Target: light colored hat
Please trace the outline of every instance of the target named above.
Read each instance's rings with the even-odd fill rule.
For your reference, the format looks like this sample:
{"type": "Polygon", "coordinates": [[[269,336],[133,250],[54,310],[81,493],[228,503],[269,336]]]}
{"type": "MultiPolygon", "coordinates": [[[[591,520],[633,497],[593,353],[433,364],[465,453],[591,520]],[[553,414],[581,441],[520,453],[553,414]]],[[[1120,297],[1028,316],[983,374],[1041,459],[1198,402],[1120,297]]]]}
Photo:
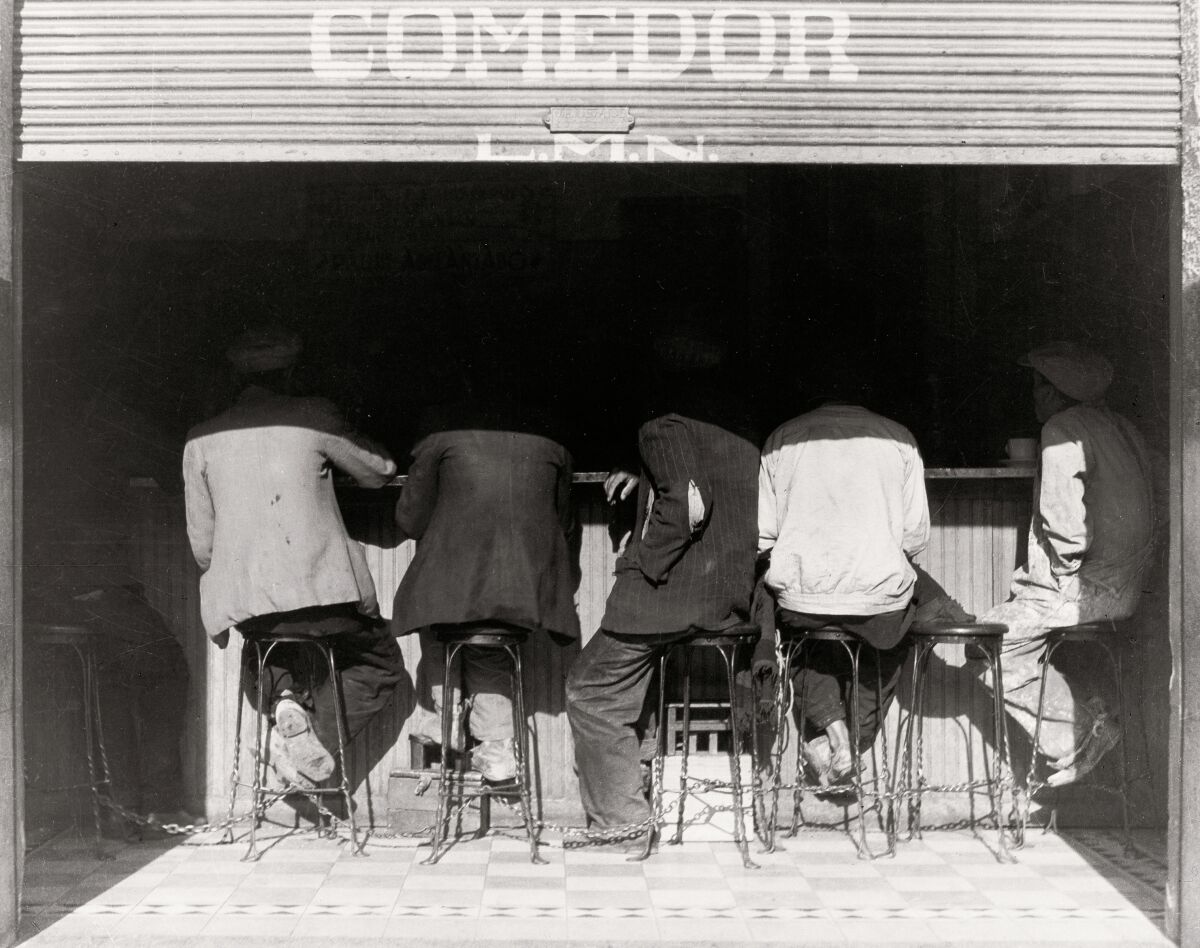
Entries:
{"type": "Polygon", "coordinates": [[[1092,402],[1102,397],[1112,381],[1114,372],[1112,364],[1102,355],[1078,343],[1061,341],[1050,343],[1035,349],[1019,360],[1019,364],[1033,368],[1064,394],[1080,402],[1092,402]]]}
{"type": "Polygon", "coordinates": [[[243,374],[253,374],[288,368],[296,363],[302,348],[300,337],[295,333],[277,326],[250,329],[241,334],[232,344],[226,352],[227,357],[237,371],[243,374]]]}

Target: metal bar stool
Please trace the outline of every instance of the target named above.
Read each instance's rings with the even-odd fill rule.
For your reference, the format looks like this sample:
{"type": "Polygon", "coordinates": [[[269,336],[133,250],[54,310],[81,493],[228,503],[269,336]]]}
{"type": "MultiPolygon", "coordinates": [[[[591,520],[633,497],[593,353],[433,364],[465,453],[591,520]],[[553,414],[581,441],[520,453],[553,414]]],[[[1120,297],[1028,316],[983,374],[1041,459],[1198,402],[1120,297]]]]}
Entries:
{"type": "Polygon", "coordinates": [[[1006,862],[1015,861],[1009,852],[1002,813],[1005,787],[1013,796],[1014,788],[1008,750],[1001,653],[1006,626],[1002,624],[932,622],[915,624],[908,632],[914,646],[912,681],[912,707],[901,723],[898,743],[903,753],[894,796],[907,802],[908,839],[921,839],[921,806],[924,793],[967,793],[972,795],[970,825],[974,833],[976,825],[973,797],[975,790],[986,789],[997,832],[997,858],[1006,862]],[[990,773],[982,779],[970,778],[959,784],[928,784],[924,772],[924,724],[929,662],[935,648],[940,645],[975,646],[983,655],[990,671],[993,697],[993,751],[990,773]]]}
{"type": "Polygon", "coordinates": [[[102,837],[102,797],[109,798],[112,792],[111,774],[104,739],[95,648],[95,643],[102,633],[83,626],[30,623],[26,627],[32,645],[38,647],[71,649],[80,663],[82,691],[81,705],[88,778],[86,782],[46,788],[31,783],[30,788],[47,793],[89,788],[91,797],[96,846],[99,853],[102,837]]]}
{"type": "MultiPolygon", "coordinates": [[[[522,652],[529,631],[516,629],[506,630],[490,629],[486,631],[438,629],[436,636],[443,649],[444,667],[441,718],[442,746],[437,812],[431,839],[432,852],[422,864],[435,865],[444,853],[448,829],[450,800],[455,797],[460,805],[468,796],[460,769],[456,769],[457,779],[451,778],[451,753],[447,750],[452,746],[454,721],[462,719],[462,694],[452,700],[452,668],[455,657],[466,647],[501,649],[511,661],[512,712],[514,735],[514,754],[517,766],[517,785],[522,816],[529,842],[531,863],[546,864],[546,860],[539,855],[539,824],[532,804],[528,738],[524,696],[522,652]]],[[[487,797],[511,796],[511,788],[485,786],[471,794],[487,797]]]]}
{"type": "MultiPolygon", "coordinates": [[[[263,636],[243,635],[242,669],[252,647],[257,669],[257,691],[252,792],[252,812],[248,848],[243,861],[258,860],[257,831],[270,804],[291,795],[302,794],[320,808],[321,797],[340,796],[346,808],[346,820],[350,827],[352,855],[362,855],[362,847],[358,834],[346,757],[346,747],[349,743],[340,678],[333,650],[335,636],[317,637],[273,635],[263,636]],[[269,746],[269,737],[273,724],[268,706],[265,679],[267,661],[275,649],[282,645],[299,646],[315,650],[327,668],[332,689],[338,735],[336,759],[338,774],[337,786],[309,790],[292,786],[277,790],[265,789],[269,756],[263,749],[269,746]]],[[[242,735],[243,698],[239,687],[237,698],[234,758],[232,769],[228,818],[231,824],[225,835],[225,842],[233,842],[232,824],[239,782],[242,735]]],[[[315,661],[310,667],[310,678],[315,677],[315,661]]]]}
{"type": "MultiPolygon", "coordinates": [[[[1089,787],[1118,798],[1120,802],[1125,849],[1132,849],[1128,793],[1130,781],[1125,744],[1125,705],[1121,655],[1114,640],[1122,631],[1116,621],[1100,621],[1049,630],[1041,661],[1043,669],[1049,665],[1056,650],[1062,645],[1067,644],[1099,647],[1114,678],[1116,689],[1116,717],[1122,732],[1117,748],[1119,756],[1119,784],[1114,786],[1098,781],[1095,770],[1081,782],[1067,785],[1074,788],[1089,787]]],[[[1024,833],[1033,796],[1049,786],[1040,774],[1038,750],[1045,711],[1046,681],[1044,672],[1040,681],[1037,711],[1030,762],[1027,772],[1024,805],[1021,809],[1020,843],[1024,842],[1024,833]]],[[[1046,831],[1057,831],[1057,807],[1052,807],[1046,831]]],[[[1061,791],[1057,788],[1051,788],[1055,795],[1061,791]]]]}
{"type": "MultiPolygon", "coordinates": [[[[736,675],[739,670],[748,670],[753,649],[760,635],[759,626],[745,623],[720,631],[698,631],[665,647],[659,659],[657,723],[657,744],[652,769],[652,813],[661,813],[663,790],[663,766],[667,749],[666,702],[666,675],[670,656],[677,648],[683,652],[682,705],[683,709],[680,784],[675,835],[671,844],[681,844],[685,824],[685,809],[688,796],[694,793],[688,771],[691,730],[691,670],[694,651],[700,648],[714,648],[721,656],[727,684],[730,741],[728,747],[730,778],[728,783],[703,780],[704,787],[729,788],[734,822],[734,834],[745,868],[759,868],[750,858],[745,824],[741,772],[741,735],[737,722],[737,700],[736,675]]],[[[750,709],[752,770],[754,782],[758,781],[756,724],[753,703],[750,709]]],[[[648,833],[645,850],[634,861],[644,860],[653,852],[655,833],[648,833]]],[[[755,787],[751,796],[758,795],[755,787]]]]}
{"type": "MultiPolygon", "coordinates": [[[[782,787],[782,760],[794,708],[799,722],[800,740],[805,719],[803,692],[797,702],[792,681],[792,669],[800,666],[804,650],[816,642],[834,642],[845,650],[851,666],[851,697],[848,711],[852,765],[850,778],[859,817],[856,845],[859,858],[874,859],[881,855],[892,855],[895,847],[893,820],[888,799],[891,781],[887,761],[888,756],[886,730],[880,727],[884,748],[880,759],[871,748],[875,772],[870,780],[863,781],[862,751],[858,743],[859,672],[862,647],[872,647],[859,637],[834,626],[800,631],[778,628],[781,666],[776,695],[776,737],[770,811],[767,821],[766,852],[775,852],[779,794],[782,787]],[[865,820],[868,809],[880,812],[887,832],[887,850],[883,853],[874,853],[867,844],[865,820]],[[866,796],[874,798],[870,806],[865,803],[866,796]]],[[[793,821],[788,836],[795,836],[803,822],[802,804],[805,791],[813,793],[828,792],[828,788],[807,783],[804,774],[803,757],[797,746],[796,780],[793,790],[793,821]]],[[[883,710],[881,700],[882,680],[877,682],[877,714],[882,722],[883,710]]]]}

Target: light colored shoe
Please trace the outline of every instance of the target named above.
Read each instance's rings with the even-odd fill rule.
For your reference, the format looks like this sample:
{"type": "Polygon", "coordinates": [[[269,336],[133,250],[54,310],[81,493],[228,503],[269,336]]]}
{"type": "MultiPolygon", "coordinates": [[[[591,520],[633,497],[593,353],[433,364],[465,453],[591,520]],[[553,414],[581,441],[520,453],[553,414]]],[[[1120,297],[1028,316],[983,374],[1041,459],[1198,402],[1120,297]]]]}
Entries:
{"type": "Polygon", "coordinates": [[[1086,744],[1070,766],[1059,770],[1049,776],[1046,782],[1049,787],[1059,787],[1075,782],[1092,771],[1103,757],[1121,740],[1122,734],[1119,724],[1106,712],[1095,718],[1086,744]]]}
{"type": "Polygon", "coordinates": [[[803,759],[806,778],[813,784],[824,787],[829,786],[831,781],[830,774],[832,754],[828,738],[823,734],[810,741],[800,743],[801,754],[803,759]]]}
{"type": "Polygon", "coordinates": [[[301,774],[290,757],[285,740],[274,728],[269,737],[270,763],[272,768],[283,783],[285,788],[295,788],[301,790],[313,790],[317,786],[314,782],[301,774]]]}
{"type": "Polygon", "coordinates": [[[272,731],[272,756],[282,763],[285,759],[297,773],[315,783],[328,778],[333,772],[334,764],[332,755],[317,738],[309,714],[294,698],[284,697],[279,700],[274,711],[275,725],[272,731]]]}
{"type": "Polygon", "coordinates": [[[494,783],[503,783],[512,781],[517,775],[517,763],[515,757],[513,738],[503,740],[483,741],[473,748],[471,756],[471,767],[480,773],[485,780],[494,783]]]}

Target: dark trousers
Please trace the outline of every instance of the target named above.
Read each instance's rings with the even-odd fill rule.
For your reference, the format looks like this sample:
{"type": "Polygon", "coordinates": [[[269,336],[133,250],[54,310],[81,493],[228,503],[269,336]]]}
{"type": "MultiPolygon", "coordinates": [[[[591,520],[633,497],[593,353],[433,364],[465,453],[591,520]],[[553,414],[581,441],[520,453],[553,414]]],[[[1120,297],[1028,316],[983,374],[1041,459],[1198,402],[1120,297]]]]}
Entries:
{"type": "MultiPolygon", "coordinates": [[[[777,613],[778,626],[782,635],[832,626],[862,639],[866,647],[861,648],[859,662],[859,702],[854,720],[857,725],[859,745],[863,749],[872,745],[891,705],[910,649],[903,638],[911,621],[911,609],[870,616],[825,616],[795,612],[780,608],[777,613]]],[[[797,693],[797,704],[803,699],[807,730],[822,731],[833,722],[845,719],[852,694],[853,677],[850,656],[841,643],[818,641],[805,646],[803,667],[793,666],[793,680],[797,693]]]]}
{"type": "Polygon", "coordinates": [[[654,636],[620,635],[600,629],[584,647],[569,673],[566,689],[566,706],[575,746],[575,755],[582,802],[590,824],[605,827],[641,822],[650,815],[650,806],[644,794],[639,762],[646,723],[644,711],[647,695],[663,650],[689,633],[685,632],[654,636]]]}
{"type": "Polygon", "coordinates": [[[180,745],[188,699],[188,672],[182,648],[159,613],[145,601],[138,585],[94,587],[56,587],[35,591],[26,602],[26,618],[31,621],[79,624],[102,633],[95,643],[101,718],[115,801],[137,812],[174,811],[185,805],[180,745]]]}
{"type": "MultiPolygon", "coordinates": [[[[328,638],[331,642],[341,684],[349,740],[354,738],[391,700],[396,687],[405,676],[402,654],[387,626],[360,614],[352,603],[260,616],[239,624],[242,634],[262,640],[264,649],[272,636],[300,636],[308,638],[328,638]]],[[[314,648],[283,642],[272,649],[266,667],[267,680],[264,685],[265,707],[258,710],[268,713],[281,692],[290,691],[312,712],[317,737],[326,748],[336,749],[338,738],[333,689],[323,657],[314,648]]],[[[247,649],[242,686],[252,705],[257,702],[257,659],[253,649],[247,649]]]]}

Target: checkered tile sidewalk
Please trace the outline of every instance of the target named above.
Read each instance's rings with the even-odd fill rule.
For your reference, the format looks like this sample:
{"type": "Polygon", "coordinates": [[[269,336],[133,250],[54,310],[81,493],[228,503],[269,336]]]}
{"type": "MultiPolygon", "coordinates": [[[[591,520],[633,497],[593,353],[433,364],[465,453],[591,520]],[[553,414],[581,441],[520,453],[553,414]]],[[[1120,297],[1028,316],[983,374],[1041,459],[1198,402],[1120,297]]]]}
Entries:
{"type": "Polygon", "coordinates": [[[667,847],[643,864],[597,849],[545,850],[550,866],[530,865],[526,844],[500,836],[457,844],[436,867],[420,865],[427,850],[376,843],[365,857],[352,857],[336,842],[277,832],[259,863],[242,863],[244,845],[212,846],[205,840],[114,846],[111,860],[99,862],[80,839],[60,839],[29,857],[25,882],[23,933],[29,946],[80,945],[280,946],[379,943],[636,945],[655,944],[923,945],[1042,944],[1168,945],[1160,930],[1166,869],[1152,856],[1127,857],[1114,834],[1084,833],[1061,837],[1033,832],[1016,865],[999,864],[982,842],[967,833],[927,833],[924,840],[901,844],[897,857],[861,862],[845,834],[823,831],[784,840],[786,852],[753,855],[763,868],[747,871],[731,843],[690,842],[667,847]]]}

